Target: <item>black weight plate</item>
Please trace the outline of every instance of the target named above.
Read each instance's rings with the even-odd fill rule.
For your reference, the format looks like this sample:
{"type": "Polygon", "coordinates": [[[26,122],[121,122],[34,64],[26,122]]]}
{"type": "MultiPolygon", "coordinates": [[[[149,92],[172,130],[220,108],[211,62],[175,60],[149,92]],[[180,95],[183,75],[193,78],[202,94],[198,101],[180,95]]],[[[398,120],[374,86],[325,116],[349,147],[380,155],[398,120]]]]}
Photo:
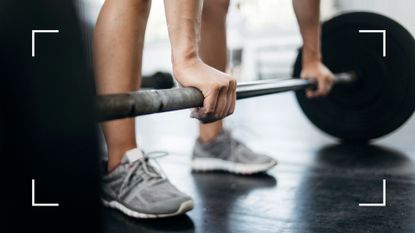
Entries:
{"type": "MultiPolygon", "coordinates": [[[[350,71],[356,71],[358,75],[358,81],[352,85],[339,85],[334,87],[332,91],[327,97],[315,99],[308,99],[303,91],[297,91],[296,96],[300,106],[310,121],[323,131],[338,138],[348,141],[366,141],[383,136],[390,133],[405,123],[415,110],[415,41],[409,32],[395,21],[382,15],[364,12],[355,12],[338,16],[324,23],[322,29],[322,45],[323,61],[334,73],[350,71]],[[383,58],[383,43],[382,34],[360,34],[359,30],[386,30],[386,48],[387,56],[383,58]]],[[[294,77],[299,77],[301,70],[301,50],[294,66],[294,77]]]]}

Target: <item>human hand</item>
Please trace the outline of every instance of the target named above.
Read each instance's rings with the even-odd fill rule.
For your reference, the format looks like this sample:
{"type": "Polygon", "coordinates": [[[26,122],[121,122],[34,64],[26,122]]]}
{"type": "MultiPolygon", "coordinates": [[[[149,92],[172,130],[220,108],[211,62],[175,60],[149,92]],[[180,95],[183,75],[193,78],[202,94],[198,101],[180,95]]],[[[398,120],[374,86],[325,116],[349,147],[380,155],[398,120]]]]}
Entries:
{"type": "Polygon", "coordinates": [[[306,93],[307,97],[312,98],[319,97],[327,95],[330,91],[332,87],[335,78],[333,73],[319,60],[318,61],[314,61],[303,63],[303,68],[301,73],[301,77],[302,79],[311,80],[315,80],[317,83],[317,89],[315,90],[307,90],[306,93]]]}
{"type": "Polygon", "coordinates": [[[184,65],[174,65],[173,69],[175,77],[180,84],[185,87],[194,87],[200,90],[204,97],[203,107],[198,108],[193,110],[191,116],[200,120],[205,123],[211,122],[222,119],[234,112],[236,99],[236,85],[237,87],[236,79],[229,75],[213,68],[207,65],[198,59],[184,65]]]}

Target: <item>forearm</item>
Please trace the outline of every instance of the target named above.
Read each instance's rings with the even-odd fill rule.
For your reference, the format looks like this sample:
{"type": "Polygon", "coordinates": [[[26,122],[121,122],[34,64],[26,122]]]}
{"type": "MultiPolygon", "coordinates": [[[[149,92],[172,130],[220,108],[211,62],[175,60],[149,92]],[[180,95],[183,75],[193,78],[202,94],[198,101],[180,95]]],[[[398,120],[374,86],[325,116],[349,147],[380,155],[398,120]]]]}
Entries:
{"type": "Polygon", "coordinates": [[[315,61],[321,61],[321,56],[320,33],[321,29],[320,20],[320,0],[293,0],[294,9],[300,29],[303,41],[303,63],[315,61]]]}
{"type": "Polygon", "coordinates": [[[202,12],[203,0],[165,0],[165,9],[169,34],[172,51],[172,61],[174,66],[186,66],[187,64],[199,61],[199,52],[198,45],[200,37],[201,14],[202,12]]]}

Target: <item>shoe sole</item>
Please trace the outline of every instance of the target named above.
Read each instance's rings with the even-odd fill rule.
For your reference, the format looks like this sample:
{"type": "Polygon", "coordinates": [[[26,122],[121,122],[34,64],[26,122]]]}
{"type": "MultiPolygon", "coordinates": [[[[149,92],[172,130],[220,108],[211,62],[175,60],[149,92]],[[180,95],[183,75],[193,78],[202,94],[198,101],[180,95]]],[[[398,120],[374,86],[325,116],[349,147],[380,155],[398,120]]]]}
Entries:
{"type": "Polygon", "coordinates": [[[110,201],[102,200],[104,206],[111,208],[116,209],[120,211],[128,216],[135,218],[145,219],[164,218],[176,216],[181,215],[191,210],[192,210],[194,205],[192,200],[187,201],[182,203],[177,211],[173,213],[163,214],[151,214],[138,212],[134,210],[128,208],[124,205],[114,200],[115,201],[110,201]]]}
{"type": "Polygon", "coordinates": [[[207,158],[200,158],[192,160],[191,166],[193,171],[199,172],[220,171],[224,171],[236,174],[246,174],[244,175],[259,173],[264,172],[268,170],[277,165],[277,161],[273,161],[269,163],[263,164],[248,164],[236,163],[219,159],[207,158]]]}

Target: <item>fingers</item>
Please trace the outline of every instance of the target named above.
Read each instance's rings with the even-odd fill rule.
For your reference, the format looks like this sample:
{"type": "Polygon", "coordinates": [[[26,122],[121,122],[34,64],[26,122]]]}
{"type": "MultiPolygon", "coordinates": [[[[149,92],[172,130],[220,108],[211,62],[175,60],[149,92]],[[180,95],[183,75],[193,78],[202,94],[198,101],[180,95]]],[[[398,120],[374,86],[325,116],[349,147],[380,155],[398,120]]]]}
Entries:
{"type": "Polygon", "coordinates": [[[221,119],[233,113],[235,108],[236,94],[236,81],[234,78],[227,74],[211,67],[200,61],[184,68],[180,67],[176,68],[175,73],[179,81],[182,85],[196,88],[202,92],[204,98],[203,103],[203,107],[194,109],[190,116],[203,121],[203,119],[209,118],[209,121],[217,119],[221,119]]]}
{"type": "Polygon", "coordinates": [[[232,78],[230,81],[230,86],[228,92],[228,101],[230,105],[229,106],[228,111],[226,116],[233,114],[234,110],[235,110],[236,100],[236,92],[237,82],[236,80],[232,78]]]}
{"type": "Polygon", "coordinates": [[[235,79],[231,78],[226,78],[219,83],[212,86],[211,91],[206,94],[203,107],[192,110],[191,116],[200,120],[205,123],[211,122],[222,119],[234,112],[236,99],[236,88],[237,84],[235,79]]]}
{"type": "Polygon", "coordinates": [[[219,119],[225,118],[225,117],[230,115],[234,112],[236,99],[236,86],[237,88],[236,80],[233,78],[228,78],[226,79],[225,79],[222,87],[219,93],[218,97],[218,101],[217,108],[215,112],[215,116],[219,119]]]}
{"type": "Polygon", "coordinates": [[[203,103],[203,107],[199,109],[199,117],[197,118],[201,117],[202,118],[208,116],[206,115],[210,115],[214,114],[217,108],[218,94],[219,96],[220,91],[220,87],[218,84],[218,86],[211,89],[211,92],[206,95],[203,103]]]}
{"type": "Polygon", "coordinates": [[[229,89],[229,85],[226,79],[224,81],[213,84],[210,86],[209,91],[204,94],[205,96],[203,104],[203,107],[193,110],[191,116],[200,120],[203,122],[212,122],[223,118],[226,116],[227,108],[227,101],[228,103],[227,94],[229,89]]]}
{"type": "Polygon", "coordinates": [[[228,91],[229,87],[228,83],[225,82],[221,88],[219,92],[218,98],[217,102],[218,102],[214,116],[219,119],[224,118],[226,115],[228,110],[227,108],[229,107],[228,102],[228,91]]]}
{"type": "Polygon", "coordinates": [[[312,80],[316,80],[317,84],[317,89],[315,90],[307,90],[306,93],[307,97],[312,98],[320,97],[322,96],[326,96],[330,91],[332,87],[334,78],[335,77],[330,74],[324,74],[316,78],[306,77],[303,78],[305,79],[312,80]]]}

